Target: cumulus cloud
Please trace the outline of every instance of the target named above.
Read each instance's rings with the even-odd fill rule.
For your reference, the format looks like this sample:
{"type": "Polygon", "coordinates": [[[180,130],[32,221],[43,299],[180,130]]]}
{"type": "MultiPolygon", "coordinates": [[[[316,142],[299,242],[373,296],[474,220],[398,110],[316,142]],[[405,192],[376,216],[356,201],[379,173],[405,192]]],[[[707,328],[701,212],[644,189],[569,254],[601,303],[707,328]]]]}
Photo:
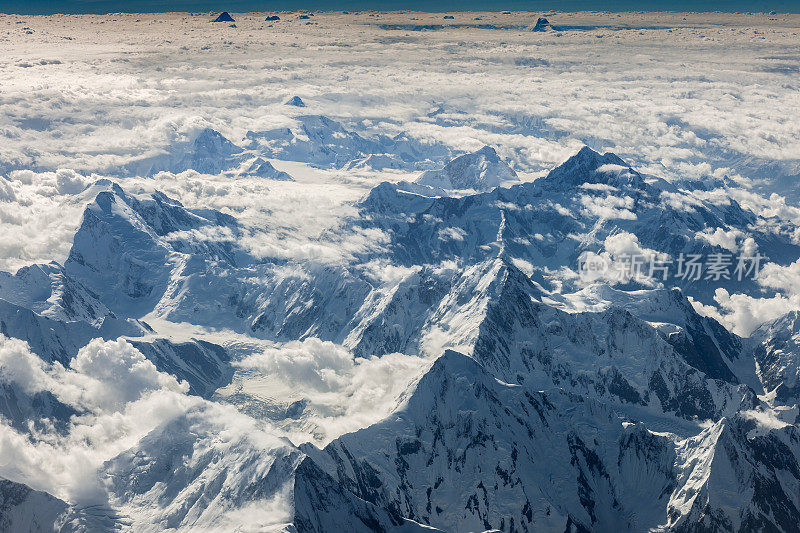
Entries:
{"type": "Polygon", "coordinates": [[[302,440],[314,440],[321,445],[345,432],[352,431],[376,422],[387,416],[396,405],[400,394],[405,391],[409,384],[429,366],[430,362],[420,357],[400,354],[389,354],[381,357],[355,358],[344,346],[314,338],[309,338],[267,348],[244,359],[237,365],[249,372],[258,372],[258,379],[242,383],[246,391],[248,386],[270,391],[270,396],[308,401],[312,414],[310,420],[318,430],[314,436],[298,431],[293,437],[302,440]]]}
{"type": "Polygon", "coordinates": [[[697,233],[696,237],[709,243],[710,245],[723,248],[735,254],[739,250],[739,246],[736,239],[741,239],[746,236],[741,230],[735,229],[725,230],[721,228],[717,228],[712,232],[710,228],[707,228],[702,231],[697,233]]]}
{"type": "MultiPolygon", "coordinates": [[[[774,263],[763,265],[757,278],[758,284],[777,293],[767,297],[757,294],[731,293],[722,287],[715,290],[714,297],[715,306],[692,300],[692,304],[699,313],[713,317],[736,334],[747,337],[758,327],[791,311],[800,310],[800,259],[784,267],[774,263]]],[[[753,245],[748,238],[742,246],[742,253],[746,254],[751,253],[753,245]]]]}
{"type": "Polygon", "coordinates": [[[187,383],[178,383],[172,376],[159,372],[151,361],[147,360],[141,353],[124,340],[112,341],[103,341],[95,339],[79,351],[77,355],[70,363],[70,368],[80,376],[88,378],[80,382],[80,396],[69,403],[78,403],[97,411],[104,412],[122,409],[127,404],[135,401],[148,391],[161,390],[187,394],[189,388],[187,383]]]}
{"type": "Polygon", "coordinates": [[[463,241],[466,236],[466,231],[460,228],[454,227],[447,227],[439,230],[438,235],[440,240],[445,241],[451,240],[454,241],[463,241]]]}
{"type": "Polygon", "coordinates": [[[764,323],[779,317],[795,309],[800,308],[800,301],[794,297],[790,298],[780,294],[768,298],[756,297],[740,293],[730,294],[725,288],[717,288],[714,295],[714,300],[718,306],[718,308],[693,302],[695,309],[702,314],[715,318],[733,332],[741,336],[747,337],[757,328],[764,323]]]}
{"type": "Polygon", "coordinates": [[[99,467],[106,461],[134,444],[148,432],[197,404],[201,400],[184,395],[189,386],[177,382],[173,377],[158,372],[150,361],[126,342],[94,340],[79,352],[69,369],[57,363],[47,364],[30,352],[26,343],[0,336],[0,383],[17,385],[28,394],[48,390],[61,402],[77,409],[79,414],[73,417],[66,434],[34,431],[31,435],[21,434],[0,420],[0,476],[22,482],[73,502],[84,504],[102,504],[105,500],[105,492],[97,475],[99,467]]]}
{"type": "Polygon", "coordinates": [[[56,190],[61,194],[77,194],[83,191],[87,185],[87,179],[71,169],[58,169],[55,174],[56,190]]]}
{"type": "Polygon", "coordinates": [[[607,236],[603,244],[604,249],[597,253],[589,251],[582,253],[579,258],[579,272],[580,280],[585,283],[592,283],[598,281],[605,281],[613,284],[629,282],[633,280],[652,286],[658,286],[663,278],[663,272],[657,267],[670,258],[665,254],[641,246],[637,236],[628,232],[620,232],[607,236]]]}
{"type": "Polygon", "coordinates": [[[761,270],[758,277],[758,283],[764,286],[782,291],[792,297],[800,297],[800,258],[794,262],[786,266],[782,266],[774,263],[767,263],[761,270]]]}
{"type": "Polygon", "coordinates": [[[634,206],[634,201],[632,197],[604,196],[597,196],[581,195],[580,202],[583,206],[583,215],[595,217],[602,219],[619,219],[636,220],[636,215],[632,210],[634,206]]]}
{"type": "Polygon", "coordinates": [[[86,204],[89,200],[87,186],[93,180],[68,169],[62,169],[55,172],[34,172],[30,170],[16,170],[9,173],[6,179],[0,178],[0,269],[13,272],[20,267],[36,262],[63,261],[66,257],[86,204]]]}

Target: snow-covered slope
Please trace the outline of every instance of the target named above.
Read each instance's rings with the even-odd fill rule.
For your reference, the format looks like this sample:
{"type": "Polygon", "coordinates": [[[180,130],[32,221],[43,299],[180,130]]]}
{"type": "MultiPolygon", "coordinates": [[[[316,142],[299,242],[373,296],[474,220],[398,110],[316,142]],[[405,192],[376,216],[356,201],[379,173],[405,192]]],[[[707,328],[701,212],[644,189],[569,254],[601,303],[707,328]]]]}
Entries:
{"type": "Polygon", "coordinates": [[[746,348],[740,338],[726,329],[714,319],[699,315],[689,301],[679,289],[664,289],[629,291],[616,290],[605,284],[595,284],[567,297],[593,309],[604,309],[610,306],[620,307],[653,325],[661,334],[688,363],[712,378],[735,383],[743,383],[762,393],[761,382],[757,375],[753,358],[743,353],[746,348]]]}
{"type": "Polygon", "coordinates": [[[107,191],[100,192],[87,208],[64,268],[72,277],[96,290],[100,299],[111,309],[125,316],[140,316],[155,305],[169,284],[171,273],[196,255],[201,262],[220,261],[236,265],[238,257],[234,239],[240,232],[234,217],[212,210],[187,210],[178,202],[161,193],[138,197],[126,193],[114,183],[107,191]]]}
{"type": "Polygon", "coordinates": [[[13,276],[7,273],[0,273],[0,332],[5,336],[19,338],[28,342],[32,350],[48,361],[66,362],[84,345],[94,337],[113,338],[121,336],[139,336],[149,331],[147,325],[135,320],[118,317],[103,304],[93,292],[71,277],[62,266],[56,263],[44,265],[32,265],[21,269],[13,276]]]}
{"type": "Polygon", "coordinates": [[[671,306],[685,312],[680,326],[652,323],[656,311],[628,310],[622,305],[626,293],[619,291],[613,304],[594,312],[566,313],[542,301],[545,295],[514,265],[501,258],[480,263],[468,269],[453,271],[429,267],[413,273],[388,290],[374,292],[364,305],[344,342],[357,354],[416,353],[429,355],[445,347],[465,350],[496,372],[503,381],[526,383],[545,389],[558,386],[584,393],[587,387],[600,396],[609,395],[608,401],[622,401],[641,405],[648,404],[651,393],[655,392],[661,404],[659,410],[680,412],[682,416],[716,417],[728,400],[717,400],[718,395],[753,399],[744,387],[735,394],[739,381],[728,367],[726,362],[745,360],[738,338],[729,334],[714,321],[699,316],[679,292],[655,291],[643,296],[664,295],[666,300],[660,305],[656,298],[649,298],[650,304],[672,314],[671,306]],[[727,381],[731,386],[706,388],[709,379],[727,381]],[[729,350],[724,356],[719,346],[729,350]],[[665,388],[653,386],[669,382],[665,388]]]}
{"type": "Polygon", "coordinates": [[[777,403],[800,404],[800,313],[793,311],[788,314],[766,323],[756,330],[749,340],[764,388],[777,403]]]}
{"type": "Polygon", "coordinates": [[[100,507],[76,507],[45,492],[34,490],[25,485],[0,478],[0,531],[7,532],[50,533],[87,533],[94,532],[98,533],[119,531],[120,526],[125,524],[114,512],[100,507]]]}
{"type": "Polygon", "coordinates": [[[501,185],[518,180],[516,173],[507,164],[502,161],[492,147],[486,146],[477,151],[460,156],[450,161],[440,170],[430,170],[423,172],[415,182],[419,184],[442,189],[471,189],[477,191],[487,191],[501,185]]]}
{"type": "Polygon", "coordinates": [[[716,531],[797,531],[800,512],[800,445],[800,433],[796,426],[769,419],[769,415],[745,413],[729,419],[722,419],[699,435],[683,442],[677,447],[680,469],[677,490],[673,491],[669,507],[669,530],[677,532],[716,531]]]}
{"type": "Polygon", "coordinates": [[[223,347],[204,341],[193,340],[188,342],[174,342],[164,338],[147,341],[131,340],[130,343],[155,365],[158,370],[169,374],[189,384],[189,393],[208,398],[217,389],[228,384],[231,379],[233,370],[230,364],[230,355],[223,347]]]}
{"type": "Polygon", "coordinates": [[[46,493],[35,491],[22,484],[16,483],[0,478],[0,531],[10,532],[15,531],[25,531],[33,533],[60,531],[70,531],[70,528],[61,528],[60,524],[69,509],[68,504],[46,493]]]}
{"type": "Polygon", "coordinates": [[[653,529],[675,531],[745,531],[775,528],[779,531],[794,531],[790,517],[797,517],[798,455],[797,427],[770,428],[753,418],[724,419],[695,437],[676,443],[666,434],[651,433],[643,424],[625,423],[614,411],[587,396],[566,394],[559,390],[540,392],[526,385],[510,385],[492,377],[481,364],[452,350],[443,355],[411,390],[404,405],[384,422],[333,441],[323,452],[307,451],[340,483],[365,500],[445,530],[474,531],[495,529],[521,531],[641,531],[653,529]],[[731,498],[731,482],[745,498],[731,498]],[[770,453],[771,459],[754,459],[759,453],[770,453]],[[732,501],[742,502],[740,509],[732,501]]]}
{"type": "MultiPolygon", "coordinates": [[[[665,255],[717,252],[734,246],[760,250],[778,265],[789,264],[797,247],[788,230],[732,201],[695,194],[637,172],[616,156],[584,149],[543,178],[504,188],[513,173],[490,148],[454,159],[430,183],[380,184],[356,204],[354,213],[318,239],[346,234],[373,241],[332,262],[259,256],[244,244],[251,228],[219,210],[191,208],[160,192],[135,193],[104,180],[94,186],[66,264],[33,265],[0,277],[0,333],[28,342],[30,359],[20,360],[20,342],[0,339],[9,348],[0,362],[0,413],[10,442],[31,441],[38,449],[83,438],[81,422],[100,415],[79,388],[92,380],[79,373],[95,338],[124,339],[122,358],[161,385],[170,400],[149,412],[157,421],[121,448],[106,447],[87,479],[102,479],[91,521],[143,531],[246,528],[273,531],[631,531],[795,531],[800,515],[800,437],[797,433],[797,313],[780,317],[744,340],[697,311],[689,296],[702,299],[734,281],[702,279],[688,285],[661,279],[581,279],[574,269],[582,254],[593,253],[613,261],[618,250],[665,255]],[[372,381],[400,381],[371,390],[372,381]],[[374,372],[354,378],[356,366],[374,372]],[[24,385],[31,374],[37,387],[24,385]]],[[[366,139],[323,116],[298,118],[303,130],[249,135],[254,153],[327,165],[367,166],[372,154],[414,163],[395,152],[407,139],[366,139]]],[[[15,523],[52,522],[50,510],[15,504],[15,523]]],[[[198,148],[222,156],[233,149],[211,134],[198,148]]],[[[59,513],[77,513],[86,524],[86,509],[56,499],[59,513]]],[[[127,404],[113,404],[109,419],[127,420],[127,404]]],[[[755,280],[736,281],[739,290],[763,291],[755,280]]],[[[263,158],[252,162],[275,180],[274,168],[263,158]]],[[[159,397],[145,386],[141,399],[159,397]]]]}
{"type": "MultiPolygon", "coordinates": [[[[712,301],[715,290],[721,288],[731,292],[758,291],[762,288],[743,271],[740,281],[731,265],[728,279],[674,277],[679,256],[734,253],[712,237],[719,235],[734,235],[736,250],[755,249],[778,265],[789,265],[800,253],[791,228],[755,214],[729,198],[704,198],[662,181],[646,178],[612,154],[601,155],[585,147],[577,154],[543,178],[509,188],[498,188],[486,193],[456,198],[412,194],[397,185],[383,183],[372,190],[360,204],[362,214],[353,224],[383,230],[392,237],[387,249],[391,260],[410,266],[451,260],[473,262],[496,255],[501,248],[508,256],[530,263],[535,279],[544,281],[546,290],[567,283],[562,289],[581,288],[574,278],[561,279],[553,274],[566,267],[576,271],[581,254],[598,254],[612,264],[633,253],[673,261],[671,284],[704,303],[712,301]]],[[[635,288],[651,287],[658,279],[640,275],[619,280],[602,280],[635,288]]]]}

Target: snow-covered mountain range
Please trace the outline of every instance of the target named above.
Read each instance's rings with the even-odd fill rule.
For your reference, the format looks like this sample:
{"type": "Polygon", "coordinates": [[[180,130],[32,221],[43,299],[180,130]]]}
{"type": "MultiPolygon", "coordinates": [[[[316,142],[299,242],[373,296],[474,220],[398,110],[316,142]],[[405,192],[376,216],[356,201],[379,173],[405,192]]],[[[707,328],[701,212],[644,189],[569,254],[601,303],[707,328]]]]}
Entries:
{"type": "Polygon", "coordinates": [[[174,156],[151,161],[144,174],[190,170],[213,174],[282,178],[264,158],[305,161],[320,166],[425,169],[415,182],[380,183],[359,200],[338,228],[316,236],[318,243],[338,242],[346,235],[369,235],[375,240],[335,264],[258,252],[246,244],[253,229],[235,215],[211,208],[188,207],[161,191],[131,191],[123,181],[96,180],[65,263],[36,264],[0,276],[0,414],[8,433],[0,447],[0,529],[11,531],[189,530],[370,531],[797,531],[800,523],[800,347],[797,311],[765,323],[745,339],[704,311],[720,290],[774,296],[780,289],[753,278],[672,279],[641,270],[620,278],[582,276],[576,265],[590,254],[611,264],[632,253],[672,262],[682,254],[762,253],[773,272],[790,268],[800,254],[793,227],[707,187],[694,189],[646,176],[617,156],[585,148],[541,178],[526,182],[489,147],[461,155],[402,136],[368,139],[325,117],[308,115],[294,128],[248,133],[246,150],[207,129],[174,156]],[[61,454],[72,462],[55,468],[66,480],[79,470],[79,485],[51,483],[44,465],[61,454]],[[386,398],[358,396],[387,372],[386,398]],[[354,411],[357,399],[382,410],[377,415],[354,411]],[[106,427],[111,439],[92,432],[106,427]]]}

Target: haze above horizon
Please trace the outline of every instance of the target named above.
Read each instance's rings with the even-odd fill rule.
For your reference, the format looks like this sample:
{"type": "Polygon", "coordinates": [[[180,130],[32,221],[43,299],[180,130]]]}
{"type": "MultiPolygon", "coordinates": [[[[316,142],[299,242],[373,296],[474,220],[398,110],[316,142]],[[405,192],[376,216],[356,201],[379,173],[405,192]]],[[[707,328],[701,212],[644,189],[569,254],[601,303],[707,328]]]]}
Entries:
{"type": "Polygon", "coordinates": [[[382,11],[407,10],[428,12],[499,11],[549,11],[604,11],[617,12],[640,11],[741,12],[759,12],[800,13],[800,0],[758,0],[754,2],[743,0],[686,0],[658,1],[642,6],[643,2],[632,0],[551,0],[543,1],[521,0],[494,1],[476,0],[453,1],[441,0],[437,1],[409,0],[396,1],[386,0],[371,1],[363,0],[308,0],[296,1],[280,0],[270,1],[236,0],[223,1],[215,0],[134,0],[123,2],[108,0],[0,0],[0,13],[32,15],[64,14],[101,14],[117,12],[141,13],[215,11],[247,12],[315,10],[322,11],[382,11]]]}

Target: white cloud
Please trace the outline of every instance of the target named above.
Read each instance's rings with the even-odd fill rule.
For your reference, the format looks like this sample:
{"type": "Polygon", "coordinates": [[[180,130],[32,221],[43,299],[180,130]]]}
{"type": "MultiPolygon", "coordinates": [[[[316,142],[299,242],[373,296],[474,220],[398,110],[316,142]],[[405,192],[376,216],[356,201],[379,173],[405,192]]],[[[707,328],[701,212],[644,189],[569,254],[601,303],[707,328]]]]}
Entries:
{"type": "Polygon", "coordinates": [[[173,377],[157,372],[154,365],[124,341],[93,341],[79,352],[69,369],[57,363],[49,365],[31,353],[24,342],[0,336],[0,382],[17,383],[28,394],[47,389],[61,402],[76,408],[83,414],[72,418],[67,434],[34,432],[30,435],[22,435],[0,420],[0,476],[25,483],[33,487],[80,504],[102,504],[105,500],[105,493],[96,472],[104,462],[133,445],[148,432],[202,401],[185,395],[188,386],[178,384],[173,377]]]}
{"type": "Polygon", "coordinates": [[[591,216],[603,219],[621,219],[634,220],[638,217],[632,210],[634,206],[634,200],[630,197],[604,196],[596,196],[582,195],[579,202],[584,206],[583,213],[586,216],[591,216]]]}
{"type": "Polygon", "coordinates": [[[250,373],[257,372],[257,377],[251,376],[241,384],[246,392],[268,391],[271,397],[302,399],[309,401],[312,414],[310,420],[318,433],[314,437],[296,427],[294,437],[298,440],[314,440],[322,444],[346,432],[355,430],[376,422],[387,416],[396,405],[399,396],[431,362],[413,355],[389,354],[380,357],[356,358],[342,346],[315,338],[308,338],[264,349],[244,359],[238,366],[250,373]]]}
{"type": "MultiPolygon", "coordinates": [[[[714,318],[738,335],[747,337],[758,327],[791,311],[800,310],[800,259],[789,265],[783,266],[771,263],[762,266],[756,281],[762,286],[780,292],[768,297],[738,293],[731,294],[725,289],[721,288],[715,289],[714,300],[718,307],[692,300],[693,307],[700,313],[714,318]]],[[[748,239],[742,244],[742,254],[752,253],[753,243],[748,239]]]]}
{"type": "Polygon", "coordinates": [[[790,296],[800,298],[800,258],[789,265],[783,266],[773,263],[768,263],[763,266],[758,276],[758,283],[764,286],[782,291],[790,296]]]}
{"type": "Polygon", "coordinates": [[[722,287],[715,290],[714,300],[719,306],[721,311],[716,318],[733,332],[741,336],[748,336],[759,326],[765,322],[772,320],[781,316],[792,310],[800,308],[800,301],[796,298],[788,298],[779,294],[769,298],[759,298],[739,293],[731,294],[722,287]]]}
{"type": "Polygon", "coordinates": [[[697,198],[696,194],[682,191],[678,192],[663,191],[660,195],[661,200],[672,208],[681,211],[694,212],[696,207],[700,207],[704,204],[697,198]]]}
{"type": "Polygon", "coordinates": [[[82,176],[73,170],[71,169],[58,169],[55,174],[56,186],[56,190],[61,194],[77,194],[81,192],[86,188],[88,181],[82,176]]]}
{"type": "Polygon", "coordinates": [[[697,233],[696,237],[705,241],[713,246],[721,247],[735,254],[740,249],[737,243],[737,239],[741,239],[745,237],[745,234],[740,230],[736,229],[724,230],[721,228],[717,228],[712,232],[710,228],[707,228],[702,231],[697,233]]]}
{"type": "Polygon", "coordinates": [[[628,232],[618,232],[607,237],[603,243],[604,249],[598,253],[588,251],[582,253],[578,260],[580,268],[578,273],[583,283],[592,283],[598,281],[605,281],[611,283],[623,283],[633,280],[652,286],[658,286],[663,275],[656,267],[663,261],[669,259],[667,255],[641,246],[637,236],[628,232]],[[651,277],[651,263],[654,267],[651,277]]]}
{"type": "Polygon", "coordinates": [[[439,230],[438,235],[440,240],[445,241],[451,240],[456,241],[463,241],[467,234],[463,229],[456,227],[447,227],[439,230]]]}

